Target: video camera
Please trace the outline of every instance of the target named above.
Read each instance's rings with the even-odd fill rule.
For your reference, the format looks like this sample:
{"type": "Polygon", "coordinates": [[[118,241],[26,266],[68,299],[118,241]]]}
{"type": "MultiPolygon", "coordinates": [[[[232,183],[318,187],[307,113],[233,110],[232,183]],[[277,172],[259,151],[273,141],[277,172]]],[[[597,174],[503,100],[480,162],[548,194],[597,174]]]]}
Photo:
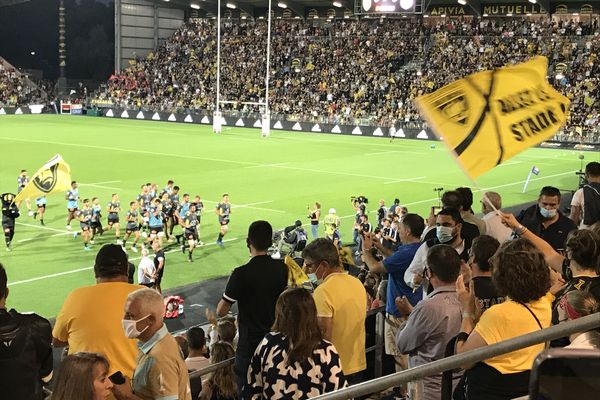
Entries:
{"type": "Polygon", "coordinates": [[[356,202],[361,203],[368,204],[368,198],[367,198],[364,196],[351,196],[351,202],[354,203],[356,202]]]}

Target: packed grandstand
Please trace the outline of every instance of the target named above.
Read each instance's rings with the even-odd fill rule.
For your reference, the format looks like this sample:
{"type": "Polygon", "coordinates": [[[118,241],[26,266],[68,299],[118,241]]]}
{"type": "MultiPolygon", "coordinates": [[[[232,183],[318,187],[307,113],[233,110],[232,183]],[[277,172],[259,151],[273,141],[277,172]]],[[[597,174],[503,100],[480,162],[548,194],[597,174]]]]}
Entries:
{"type": "MultiPolygon", "coordinates": [[[[390,19],[335,20],[324,24],[293,19],[274,21],[272,34],[270,112],[292,120],[389,126],[396,124],[419,127],[422,123],[413,101],[417,96],[434,91],[459,78],[478,71],[520,62],[537,55],[549,57],[549,81],[573,102],[561,139],[573,141],[596,141],[598,136],[600,91],[600,30],[597,19],[586,22],[555,20],[545,17],[511,19],[424,19],[417,21],[390,19]]],[[[213,19],[190,19],[165,43],[145,58],[132,61],[129,67],[111,76],[103,87],[86,101],[135,109],[173,111],[214,109],[216,85],[216,27],[213,19]]],[[[224,107],[241,115],[259,111],[257,106],[241,103],[264,101],[264,81],[267,21],[230,21],[225,22],[223,31],[221,73],[221,98],[239,102],[224,107]]],[[[25,83],[21,75],[5,67],[0,73],[0,105],[23,105],[40,98],[40,94],[25,83]]]]}

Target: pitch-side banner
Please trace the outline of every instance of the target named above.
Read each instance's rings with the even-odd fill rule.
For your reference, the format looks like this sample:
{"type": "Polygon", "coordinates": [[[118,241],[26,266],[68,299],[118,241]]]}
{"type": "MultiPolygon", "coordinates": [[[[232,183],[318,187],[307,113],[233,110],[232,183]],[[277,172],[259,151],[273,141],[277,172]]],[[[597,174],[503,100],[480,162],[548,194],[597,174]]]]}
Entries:
{"type": "Polygon", "coordinates": [[[67,190],[71,187],[71,181],[70,166],[63,160],[61,156],[57,154],[45,164],[34,174],[29,182],[15,198],[13,202],[18,203],[25,198],[36,198],[57,192],[63,192],[67,190]]]}
{"type": "Polygon", "coordinates": [[[473,74],[452,83],[432,93],[419,97],[415,100],[422,116],[430,125],[434,133],[444,141],[466,173],[473,179],[528,148],[538,144],[554,135],[565,122],[570,101],[554,89],[546,80],[547,68],[547,58],[539,56],[532,59],[528,62],[473,74]]]}

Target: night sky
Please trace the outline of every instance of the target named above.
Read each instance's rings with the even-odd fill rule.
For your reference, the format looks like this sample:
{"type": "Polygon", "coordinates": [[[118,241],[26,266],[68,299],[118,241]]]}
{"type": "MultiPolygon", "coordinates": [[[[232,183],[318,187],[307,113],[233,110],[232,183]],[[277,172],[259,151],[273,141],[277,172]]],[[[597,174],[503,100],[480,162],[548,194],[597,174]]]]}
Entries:
{"type": "MultiPolygon", "coordinates": [[[[16,67],[23,69],[41,70],[45,79],[56,79],[59,73],[58,60],[58,0],[31,0],[25,3],[0,8],[0,55],[16,67]]],[[[104,81],[113,73],[114,64],[114,4],[112,0],[65,0],[66,18],[67,78],[72,79],[104,81]]]]}

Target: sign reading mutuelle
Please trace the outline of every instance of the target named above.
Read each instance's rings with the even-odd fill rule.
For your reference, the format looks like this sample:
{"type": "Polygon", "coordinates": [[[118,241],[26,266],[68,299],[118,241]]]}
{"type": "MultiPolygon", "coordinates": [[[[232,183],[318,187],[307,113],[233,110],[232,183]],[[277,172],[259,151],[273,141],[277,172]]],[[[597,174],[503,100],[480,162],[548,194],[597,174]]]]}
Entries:
{"type": "Polygon", "coordinates": [[[476,73],[454,82],[432,93],[418,97],[415,102],[422,116],[431,126],[435,134],[444,141],[466,173],[473,179],[509,159],[520,152],[544,141],[555,134],[565,122],[570,101],[554,89],[546,80],[548,63],[547,58],[539,56],[524,63],[476,73]]]}
{"type": "Polygon", "coordinates": [[[482,14],[493,15],[504,15],[511,14],[516,15],[537,14],[544,13],[543,9],[541,8],[539,4],[523,3],[503,3],[499,4],[482,4],[482,14]]]}

